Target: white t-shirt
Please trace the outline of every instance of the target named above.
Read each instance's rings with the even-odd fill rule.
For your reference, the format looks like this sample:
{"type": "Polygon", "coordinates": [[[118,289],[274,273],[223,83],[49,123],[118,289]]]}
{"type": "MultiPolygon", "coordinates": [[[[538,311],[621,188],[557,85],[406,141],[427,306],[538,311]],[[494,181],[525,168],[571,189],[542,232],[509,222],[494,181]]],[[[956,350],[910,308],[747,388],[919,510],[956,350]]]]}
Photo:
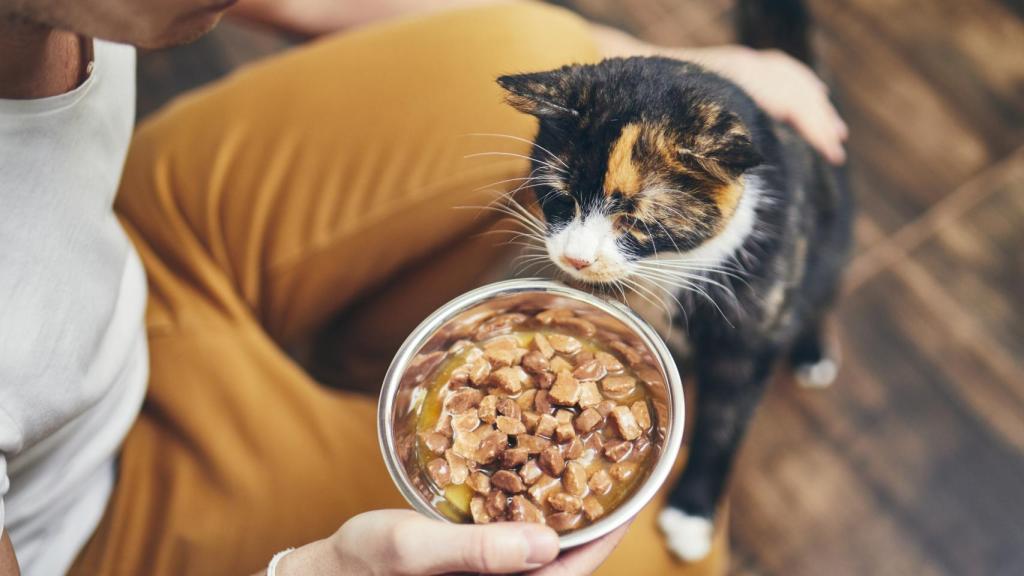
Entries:
{"type": "Polygon", "coordinates": [[[111,210],[133,128],[135,57],[134,48],[95,41],[93,73],[79,88],[58,96],[34,100],[0,100],[0,525],[8,531],[23,573],[29,576],[63,574],[96,528],[114,487],[116,455],[140,409],[148,377],[148,357],[144,324],[146,289],[143,265],[111,210]]]}

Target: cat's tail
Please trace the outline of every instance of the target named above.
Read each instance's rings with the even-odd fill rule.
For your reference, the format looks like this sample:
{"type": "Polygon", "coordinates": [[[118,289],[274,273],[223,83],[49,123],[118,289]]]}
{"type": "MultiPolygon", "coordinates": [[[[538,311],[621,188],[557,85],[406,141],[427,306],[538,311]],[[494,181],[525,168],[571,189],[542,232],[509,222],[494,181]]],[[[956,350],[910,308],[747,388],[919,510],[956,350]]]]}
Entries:
{"type": "Polygon", "coordinates": [[[810,16],[803,0],[738,0],[737,13],[737,28],[740,43],[757,49],[779,49],[808,64],[813,65],[814,59],[810,44],[810,16]]]}

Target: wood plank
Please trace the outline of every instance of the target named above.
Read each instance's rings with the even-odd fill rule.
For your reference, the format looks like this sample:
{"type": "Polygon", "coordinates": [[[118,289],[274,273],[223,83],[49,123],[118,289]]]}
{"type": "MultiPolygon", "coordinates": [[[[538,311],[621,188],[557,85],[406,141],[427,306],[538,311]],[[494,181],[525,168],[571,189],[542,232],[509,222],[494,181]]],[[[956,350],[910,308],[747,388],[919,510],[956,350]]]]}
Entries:
{"type": "Polygon", "coordinates": [[[1024,403],[1006,391],[1012,385],[967,347],[903,275],[891,271],[872,280],[843,304],[841,318],[845,357],[843,372],[835,387],[825,391],[799,391],[784,377],[778,380],[758,418],[739,468],[732,506],[734,538],[756,553],[761,567],[778,574],[817,574],[826,565],[830,574],[992,574],[1024,569],[1024,502],[1016,496],[1024,482],[1024,447],[1013,437],[1023,433],[1005,426],[1023,426],[1024,403]]]}
{"type": "MultiPolygon", "coordinates": [[[[991,194],[967,213],[936,226],[929,241],[912,252],[912,258],[926,268],[928,274],[937,282],[1001,343],[1017,358],[1024,358],[1024,250],[1024,193],[1024,154],[1020,154],[1014,163],[1002,172],[999,180],[989,183],[991,194]]],[[[1024,374],[1020,384],[1024,388],[1024,374]]]]}
{"type": "MultiPolygon", "coordinates": [[[[834,80],[852,133],[849,148],[854,166],[862,168],[863,186],[857,190],[862,210],[885,230],[891,232],[906,223],[991,161],[984,135],[964,118],[955,106],[938,95],[935,87],[895,45],[879,36],[873,23],[866,22],[855,9],[844,3],[813,2],[825,66],[834,80]]],[[[940,21],[932,24],[941,30],[940,21]]]]}

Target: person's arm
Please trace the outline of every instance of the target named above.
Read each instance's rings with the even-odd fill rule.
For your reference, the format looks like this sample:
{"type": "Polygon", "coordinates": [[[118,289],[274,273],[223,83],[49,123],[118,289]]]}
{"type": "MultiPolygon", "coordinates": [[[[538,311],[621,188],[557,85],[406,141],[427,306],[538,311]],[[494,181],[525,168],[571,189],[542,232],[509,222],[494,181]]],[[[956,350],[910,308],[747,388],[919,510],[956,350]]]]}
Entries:
{"type": "MultiPolygon", "coordinates": [[[[315,36],[396,17],[480,5],[495,4],[498,0],[241,0],[229,13],[233,16],[279,28],[302,35],[315,36]]],[[[510,2],[520,0],[499,0],[510,2]]]]}
{"type": "MultiPolygon", "coordinates": [[[[827,87],[807,66],[783,53],[773,50],[757,50],[737,45],[692,48],[660,46],[645,42],[618,29],[592,23],[594,38],[606,57],[659,55],[697,62],[732,80],[747,92],[771,116],[789,124],[827,159],[834,164],[844,163],[846,157],[843,144],[848,135],[848,129],[829,99],[827,87]]],[[[234,15],[305,35],[319,35],[375,21],[406,15],[476,5],[492,4],[518,0],[242,0],[234,10],[234,15]]]]}
{"type": "Polygon", "coordinates": [[[1,538],[0,536],[0,576],[20,576],[20,569],[13,548],[6,530],[4,530],[1,538]]]}

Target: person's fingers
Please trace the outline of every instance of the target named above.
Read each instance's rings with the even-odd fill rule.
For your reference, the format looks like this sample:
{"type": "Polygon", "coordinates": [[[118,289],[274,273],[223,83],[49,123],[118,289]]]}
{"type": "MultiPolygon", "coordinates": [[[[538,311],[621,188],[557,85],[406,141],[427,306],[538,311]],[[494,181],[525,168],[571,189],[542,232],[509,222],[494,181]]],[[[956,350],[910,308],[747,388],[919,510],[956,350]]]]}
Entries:
{"type": "Polygon", "coordinates": [[[531,576],[581,576],[588,575],[595,571],[612,552],[622,539],[629,528],[629,524],[627,524],[592,542],[564,553],[555,561],[541,568],[530,573],[531,576]]]}
{"type": "Polygon", "coordinates": [[[425,575],[455,572],[474,572],[490,574],[501,574],[533,570],[556,559],[559,547],[557,534],[550,528],[539,524],[506,522],[484,525],[458,525],[432,520],[412,511],[390,510],[370,512],[345,523],[351,537],[348,547],[373,563],[382,572],[398,574],[425,575]],[[351,527],[347,526],[362,517],[369,518],[351,527]]]}

